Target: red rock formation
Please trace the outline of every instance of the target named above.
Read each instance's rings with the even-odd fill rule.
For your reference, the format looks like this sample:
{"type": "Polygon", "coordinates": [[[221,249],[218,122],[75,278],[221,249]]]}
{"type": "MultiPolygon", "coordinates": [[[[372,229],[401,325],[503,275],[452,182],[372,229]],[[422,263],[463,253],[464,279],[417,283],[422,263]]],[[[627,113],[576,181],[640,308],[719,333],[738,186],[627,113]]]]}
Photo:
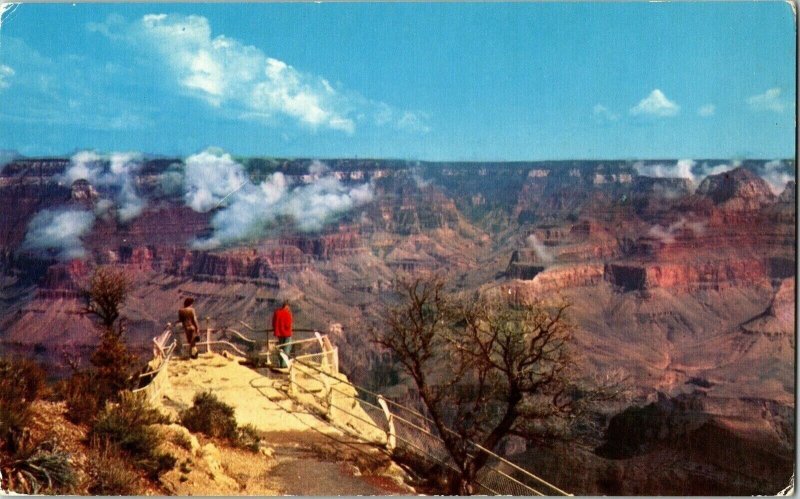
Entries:
{"type": "Polygon", "coordinates": [[[734,211],[747,210],[756,210],[773,201],[775,197],[768,185],[763,179],[745,168],[741,167],[719,174],[709,176],[701,182],[696,192],[699,195],[709,197],[715,204],[722,205],[725,209],[734,211]]]}
{"type": "Polygon", "coordinates": [[[315,260],[329,260],[338,256],[343,256],[368,251],[361,236],[355,227],[351,227],[341,229],[336,232],[314,236],[304,236],[300,235],[286,236],[280,238],[279,244],[299,248],[304,254],[312,256],[315,260]]]}
{"type": "Polygon", "coordinates": [[[547,294],[573,288],[592,286],[602,281],[604,276],[604,269],[602,264],[574,264],[576,265],[554,266],[536,274],[532,280],[515,280],[501,286],[501,293],[506,294],[517,301],[541,296],[547,294]]]}
{"type": "Polygon", "coordinates": [[[769,308],[760,316],[753,319],[742,326],[742,331],[749,334],[760,334],[771,337],[778,336],[791,336],[794,332],[795,316],[796,312],[795,293],[795,277],[783,280],[776,293],[769,308]]]}

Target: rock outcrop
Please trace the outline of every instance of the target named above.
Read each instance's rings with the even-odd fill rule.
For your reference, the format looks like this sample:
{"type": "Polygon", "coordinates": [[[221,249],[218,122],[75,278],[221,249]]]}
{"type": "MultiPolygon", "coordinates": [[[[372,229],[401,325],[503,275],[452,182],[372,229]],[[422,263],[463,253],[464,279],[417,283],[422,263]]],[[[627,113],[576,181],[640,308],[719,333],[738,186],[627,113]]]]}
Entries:
{"type": "Polygon", "coordinates": [[[709,197],[715,204],[722,205],[727,209],[734,210],[752,210],[757,209],[773,201],[775,196],[765,181],[749,170],[740,167],[733,170],[715,175],[711,175],[702,181],[696,191],[698,195],[709,197]]]}

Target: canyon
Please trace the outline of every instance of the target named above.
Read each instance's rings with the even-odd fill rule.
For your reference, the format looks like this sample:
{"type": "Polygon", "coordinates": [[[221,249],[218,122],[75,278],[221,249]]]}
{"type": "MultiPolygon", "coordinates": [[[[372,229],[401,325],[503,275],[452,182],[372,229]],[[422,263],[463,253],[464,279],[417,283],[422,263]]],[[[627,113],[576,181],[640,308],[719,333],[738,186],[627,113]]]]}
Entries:
{"type": "MultiPolygon", "coordinates": [[[[342,368],[351,379],[401,399],[412,397],[410,386],[397,378],[388,358],[369,341],[369,328],[379,324],[382,304],[399,278],[436,273],[447,275],[457,291],[498,292],[512,300],[564,297],[575,327],[573,346],[582,371],[592,376],[623,369],[630,384],[630,400],[605,412],[605,452],[576,453],[566,461],[590,471],[580,493],[673,493],[677,491],[773,494],[788,484],[794,460],[795,374],[796,184],[772,185],[765,180],[776,168],[773,162],[750,160],[735,164],[717,160],[695,161],[693,178],[655,177],[639,174],[656,161],[570,161],[455,163],[357,159],[301,159],[239,158],[236,163],[255,190],[233,195],[204,211],[191,206],[184,159],[144,157],[130,171],[114,178],[108,164],[94,164],[108,175],[74,179],[64,173],[76,165],[69,158],[17,158],[0,169],[0,343],[5,351],[21,352],[63,370],[62,352],[89,348],[97,339],[96,329],[84,310],[82,290],[97,265],[124,267],[134,285],[124,309],[130,343],[144,347],[175,315],[184,297],[193,296],[204,327],[239,327],[240,319],[261,330],[278,301],[291,301],[297,327],[329,332],[341,350],[342,368]],[[220,221],[256,191],[267,197],[278,174],[287,182],[287,197],[333,186],[326,199],[345,208],[327,213],[321,227],[301,227],[297,213],[314,212],[314,197],[298,212],[257,213],[256,222],[214,248],[205,243],[227,233],[220,221]],[[32,228],[42,213],[71,213],[89,220],[74,238],[56,234],[49,245],[35,239],[32,228]],[[715,448],[733,440],[738,456],[756,450],[769,457],[770,471],[743,458],[740,468],[725,468],[715,448]],[[683,484],[716,483],[719,489],[669,489],[675,478],[660,466],[676,455],[683,484]],[[706,443],[682,454],[670,435],[706,443]],[[616,486],[608,475],[633,477],[650,486],[616,486]],[[635,439],[622,430],[631,419],[644,430],[635,439]],[[124,214],[133,199],[141,209],[133,217],[124,214]],[[621,416],[629,406],[645,412],[621,416]]],[[[516,452],[557,482],[559,468],[541,460],[558,449],[536,454],[533,444],[516,452]]],[[[780,172],[794,179],[794,160],[784,160],[780,172]]]]}

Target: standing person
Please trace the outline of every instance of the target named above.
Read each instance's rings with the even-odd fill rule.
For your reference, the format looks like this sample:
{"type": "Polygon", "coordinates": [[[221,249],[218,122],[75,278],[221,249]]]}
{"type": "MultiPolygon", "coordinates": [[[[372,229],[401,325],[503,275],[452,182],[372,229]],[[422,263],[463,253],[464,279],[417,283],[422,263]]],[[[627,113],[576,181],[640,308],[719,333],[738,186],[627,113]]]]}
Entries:
{"type": "MultiPolygon", "coordinates": [[[[292,334],[292,324],[293,320],[288,301],[284,301],[281,307],[275,310],[272,317],[272,324],[274,335],[278,340],[278,347],[283,350],[286,356],[289,357],[291,350],[290,342],[292,334]]],[[[280,363],[280,367],[284,368],[288,367],[281,356],[280,363]]]]}
{"type": "Polygon", "coordinates": [[[200,330],[195,310],[193,307],[194,299],[190,297],[184,300],[183,307],[178,311],[179,320],[183,326],[187,341],[190,346],[190,354],[191,358],[196,359],[198,356],[198,352],[195,345],[200,340],[199,333],[200,330]]]}

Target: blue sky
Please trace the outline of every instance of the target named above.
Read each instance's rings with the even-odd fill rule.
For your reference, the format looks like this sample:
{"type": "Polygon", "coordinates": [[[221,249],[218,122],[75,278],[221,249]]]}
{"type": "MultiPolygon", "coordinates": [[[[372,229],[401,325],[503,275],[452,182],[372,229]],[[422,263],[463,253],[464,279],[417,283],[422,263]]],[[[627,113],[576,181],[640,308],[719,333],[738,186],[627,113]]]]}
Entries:
{"type": "Polygon", "coordinates": [[[579,158],[782,158],[794,156],[795,116],[795,26],[790,6],[785,2],[674,3],[269,4],[24,4],[5,14],[0,32],[0,149],[13,149],[27,155],[69,154],[81,149],[187,155],[214,145],[238,155],[325,157],[382,157],[437,160],[521,160],[579,158]]]}

